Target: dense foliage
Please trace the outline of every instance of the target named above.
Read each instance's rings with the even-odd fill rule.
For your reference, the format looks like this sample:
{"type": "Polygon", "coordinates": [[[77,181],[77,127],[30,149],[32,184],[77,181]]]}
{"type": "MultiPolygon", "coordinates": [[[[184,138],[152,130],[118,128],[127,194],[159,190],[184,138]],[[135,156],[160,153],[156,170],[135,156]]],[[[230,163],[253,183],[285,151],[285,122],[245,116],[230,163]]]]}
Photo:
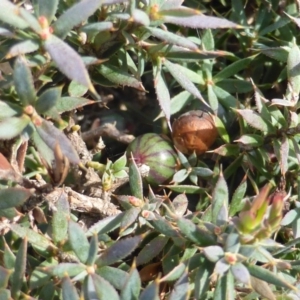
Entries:
{"type": "Polygon", "coordinates": [[[0,299],[142,299],[300,299],[299,281],[300,205],[299,149],[300,131],[298,105],[300,89],[300,34],[299,1],[259,0],[253,1],[231,0],[210,1],[176,0],[40,0],[22,1],[0,0],[0,231],[0,299]]]}

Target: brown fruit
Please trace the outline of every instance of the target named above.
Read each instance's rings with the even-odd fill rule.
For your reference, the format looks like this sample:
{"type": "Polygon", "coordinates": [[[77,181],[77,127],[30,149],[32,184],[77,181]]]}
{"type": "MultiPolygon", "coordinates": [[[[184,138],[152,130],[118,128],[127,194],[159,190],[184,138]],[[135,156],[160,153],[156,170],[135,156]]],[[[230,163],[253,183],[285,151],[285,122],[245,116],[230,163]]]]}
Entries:
{"type": "Polygon", "coordinates": [[[217,138],[218,132],[215,125],[213,117],[208,113],[198,110],[193,111],[181,115],[178,119],[174,121],[172,126],[173,134],[172,132],[173,140],[175,145],[179,151],[185,154],[191,154],[194,150],[197,155],[201,154],[207,151],[217,138]]]}

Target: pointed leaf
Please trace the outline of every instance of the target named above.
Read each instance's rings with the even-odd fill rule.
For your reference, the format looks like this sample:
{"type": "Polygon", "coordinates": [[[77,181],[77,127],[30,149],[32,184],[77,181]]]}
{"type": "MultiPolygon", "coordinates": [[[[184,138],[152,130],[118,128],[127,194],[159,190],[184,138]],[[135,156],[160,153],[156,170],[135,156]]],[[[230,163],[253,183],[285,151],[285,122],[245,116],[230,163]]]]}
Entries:
{"type": "Polygon", "coordinates": [[[244,145],[254,147],[258,147],[262,145],[264,141],[264,138],[262,136],[255,134],[244,134],[238,139],[234,141],[237,142],[238,142],[244,145]]]}
{"type": "Polygon", "coordinates": [[[201,263],[201,264],[196,271],[194,295],[196,299],[203,299],[209,289],[210,281],[210,277],[212,274],[214,265],[210,262],[206,260],[205,261],[201,263]]]}
{"type": "Polygon", "coordinates": [[[185,270],[185,271],[176,283],[175,282],[174,288],[171,293],[169,299],[170,300],[179,300],[177,299],[185,300],[189,299],[189,285],[188,270],[185,270]]]}
{"type": "Polygon", "coordinates": [[[25,274],[26,269],[27,253],[27,238],[25,237],[22,242],[18,250],[15,263],[14,272],[12,276],[12,283],[11,290],[12,296],[15,300],[20,295],[22,284],[23,286],[23,281],[25,274]]]}
{"type": "Polygon", "coordinates": [[[85,271],[86,267],[85,265],[77,263],[59,263],[59,264],[52,266],[47,266],[42,268],[43,271],[47,273],[57,277],[62,278],[67,274],[71,277],[75,276],[85,271]]]}
{"type": "Polygon", "coordinates": [[[78,2],[72,6],[62,14],[54,24],[53,28],[56,35],[64,38],[71,29],[77,25],[88,19],[88,17],[92,15],[101,5],[105,4],[103,0],[86,0],[78,2]]]}
{"type": "Polygon", "coordinates": [[[95,233],[102,234],[112,232],[110,231],[114,230],[119,227],[124,216],[125,212],[123,212],[117,215],[108,217],[101,220],[91,226],[87,232],[87,236],[90,236],[94,234],[95,233]]]}
{"type": "Polygon", "coordinates": [[[290,289],[295,290],[295,287],[288,282],[281,278],[279,276],[272,272],[260,266],[249,264],[247,264],[247,268],[250,274],[255,277],[264,281],[270,284],[274,284],[275,286],[290,289]]]}
{"type": "Polygon", "coordinates": [[[160,282],[171,282],[176,280],[181,277],[186,269],[186,264],[182,263],[181,263],[174,268],[167,274],[162,278],[161,277],[160,282]]]}
{"type": "Polygon", "coordinates": [[[298,96],[300,92],[300,50],[298,46],[299,45],[294,44],[289,53],[287,63],[288,80],[291,85],[292,92],[293,94],[291,98],[291,100],[293,100],[296,96],[298,101],[298,96]]]}
{"type": "Polygon", "coordinates": [[[203,252],[207,259],[212,262],[216,262],[224,256],[224,252],[222,248],[219,246],[208,246],[210,247],[205,247],[203,250],[203,252]]]}
{"type": "Polygon", "coordinates": [[[62,286],[62,299],[65,300],[78,300],[80,299],[75,287],[68,276],[67,276],[63,278],[61,286],[62,286]]]}
{"type": "Polygon", "coordinates": [[[170,118],[170,94],[167,86],[163,76],[162,73],[160,60],[157,67],[153,68],[154,85],[158,101],[161,108],[168,122],[169,122],[170,118]]]}
{"type": "Polygon", "coordinates": [[[90,246],[88,241],[83,230],[78,223],[73,222],[75,221],[69,220],[68,230],[69,240],[71,246],[76,255],[82,263],[86,263],[88,257],[89,251],[90,246]]]}
{"type": "Polygon", "coordinates": [[[261,280],[257,278],[251,276],[251,286],[254,290],[256,292],[263,297],[269,300],[275,300],[277,299],[272,290],[269,284],[263,280],[261,280]]]}
{"type": "Polygon", "coordinates": [[[227,217],[229,216],[223,216],[220,214],[222,209],[227,209],[228,207],[228,197],[229,199],[228,193],[228,189],[227,184],[222,173],[220,173],[218,180],[215,187],[213,191],[212,200],[212,223],[216,225],[222,225],[227,222],[227,217]]]}
{"type": "Polygon", "coordinates": [[[63,154],[68,158],[70,162],[75,164],[79,164],[80,162],[78,155],[72,146],[70,141],[60,130],[55,127],[49,122],[45,120],[43,120],[41,125],[36,127],[37,132],[50,149],[54,150],[56,146],[56,143],[58,143],[63,154]]]}
{"type": "Polygon", "coordinates": [[[118,290],[122,290],[123,287],[128,279],[129,274],[126,272],[120,269],[108,266],[105,266],[97,269],[97,274],[104,278],[105,279],[118,290]]]}
{"type": "Polygon", "coordinates": [[[59,87],[54,87],[46,90],[41,94],[36,102],[35,106],[36,110],[39,114],[47,114],[48,111],[55,107],[57,102],[61,95],[61,88],[59,87]]]}
{"type": "Polygon", "coordinates": [[[122,220],[120,228],[120,231],[123,232],[131,225],[136,221],[141,211],[141,208],[137,207],[133,207],[128,210],[127,209],[122,220]]]}
{"type": "Polygon", "coordinates": [[[172,203],[174,207],[176,215],[180,217],[182,217],[185,213],[187,209],[188,205],[188,199],[186,195],[184,194],[179,194],[173,199],[172,203]]]}
{"type": "Polygon", "coordinates": [[[159,293],[159,284],[157,280],[154,280],[153,282],[144,289],[139,298],[139,300],[160,300],[159,293]]]}
{"type": "Polygon", "coordinates": [[[208,231],[204,226],[194,224],[192,221],[184,218],[181,218],[177,220],[177,224],[182,234],[186,236],[187,238],[201,246],[207,246],[215,244],[215,237],[212,232],[208,231]]]}
{"type": "Polygon", "coordinates": [[[155,37],[167,42],[173,44],[190,49],[196,51],[198,50],[198,46],[188,39],[188,38],[180,36],[171,32],[157,28],[153,27],[146,27],[146,30],[150,33],[155,37]]]}
{"type": "Polygon", "coordinates": [[[144,247],[139,253],[136,259],[136,262],[137,266],[148,263],[151,260],[158,255],[163,249],[169,240],[168,238],[162,235],[160,235],[152,240],[144,246],[144,247]]]}
{"type": "Polygon", "coordinates": [[[141,285],[141,280],[138,272],[134,265],[133,265],[130,271],[129,275],[125,284],[121,291],[120,299],[122,300],[133,299],[131,300],[137,299],[140,293],[141,285]]]}
{"type": "Polygon", "coordinates": [[[56,211],[53,212],[52,225],[52,230],[53,240],[55,244],[57,244],[62,242],[67,238],[68,224],[68,220],[70,217],[70,212],[69,203],[67,197],[67,195],[63,192],[58,199],[56,203],[56,211]]]}
{"type": "Polygon", "coordinates": [[[28,241],[32,244],[37,246],[42,249],[46,249],[50,250],[52,249],[56,249],[56,247],[52,244],[50,240],[49,240],[44,236],[28,228],[22,226],[18,224],[11,224],[11,230],[21,238],[23,238],[27,237],[28,241]]]}
{"type": "Polygon", "coordinates": [[[179,237],[178,231],[173,227],[171,223],[164,218],[157,214],[155,214],[155,219],[152,221],[150,221],[151,225],[159,232],[169,237],[179,237]]]}
{"type": "MultiPolygon", "coordinates": [[[[7,269],[2,266],[0,266],[0,290],[6,287],[7,287],[8,283],[9,283],[9,279],[12,273],[12,271],[7,269]]],[[[2,300],[1,296],[0,297],[2,300]]]]}
{"type": "Polygon", "coordinates": [[[189,92],[195,97],[202,101],[205,105],[207,105],[200,92],[197,88],[193,83],[184,73],[180,72],[180,69],[179,69],[177,64],[172,63],[169,61],[165,59],[163,63],[165,63],[164,64],[172,75],[176,80],[183,88],[189,92]]]}
{"type": "Polygon", "coordinates": [[[49,24],[51,23],[55,15],[58,6],[59,0],[50,0],[52,1],[44,0],[38,0],[38,16],[43,16],[47,18],[49,24]]]}
{"type": "Polygon", "coordinates": [[[91,274],[90,276],[89,274],[88,280],[92,281],[93,284],[95,289],[95,294],[97,295],[97,299],[102,300],[110,299],[111,300],[119,300],[120,298],[117,292],[111,284],[107,281],[98,275],[96,274],[91,274]]]}
{"type": "MultiPolygon", "coordinates": [[[[48,51],[51,57],[54,61],[59,70],[69,78],[69,79],[74,80],[79,83],[88,88],[94,93],[94,89],[92,85],[86,68],[83,61],[76,51],[67,44],[54,35],[49,35],[44,44],[45,49],[48,51]]],[[[79,2],[82,3],[87,3],[85,2],[79,2]]]]}
{"type": "Polygon", "coordinates": [[[20,56],[16,59],[16,61],[14,67],[14,81],[17,93],[23,106],[26,106],[30,104],[33,105],[35,102],[36,94],[35,96],[35,91],[33,83],[33,80],[30,69],[28,66],[27,62],[24,57],[20,56]]]}
{"type": "Polygon", "coordinates": [[[143,200],[143,189],[142,178],[139,169],[136,164],[135,160],[133,157],[132,152],[131,155],[131,160],[129,166],[129,176],[130,182],[129,180],[130,186],[130,188],[133,196],[137,197],[138,199],[143,200]]]}
{"type": "Polygon", "coordinates": [[[234,282],[234,278],[230,271],[226,275],[218,279],[215,291],[214,290],[213,299],[216,300],[224,300],[222,299],[230,300],[234,300],[236,299],[235,294],[234,282]]]}
{"type": "Polygon", "coordinates": [[[184,7],[177,8],[168,10],[160,11],[159,14],[164,22],[193,28],[201,28],[205,29],[209,28],[213,29],[218,28],[242,28],[238,25],[228,20],[215,17],[211,16],[206,16],[196,10],[184,7]]]}
{"type": "Polygon", "coordinates": [[[129,86],[137,89],[141,91],[145,91],[141,81],[138,80],[128,73],[124,72],[118,68],[111,65],[101,65],[99,69],[98,69],[100,73],[101,74],[106,78],[112,82],[119,85],[124,86],[129,86]]]}
{"type": "Polygon", "coordinates": [[[99,267],[100,266],[110,265],[124,258],[134,251],[141,241],[142,241],[143,237],[142,235],[138,235],[140,236],[136,236],[120,240],[104,251],[101,256],[97,259],[96,263],[99,267]]]}
{"type": "Polygon", "coordinates": [[[262,117],[252,110],[248,109],[245,109],[241,110],[236,110],[250,126],[263,132],[269,132],[270,126],[270,125],[265,122],[262,118],[262,117]]]}
{"type": "Polygon", "coordinates": [[[232,216],[236,214],[238,212],[243,208],[244,204],[242,201],[245,195],[247,187],[247,182],[245,178],[244,178],[233,194],[229,209],[229,215],[232,216]]]}

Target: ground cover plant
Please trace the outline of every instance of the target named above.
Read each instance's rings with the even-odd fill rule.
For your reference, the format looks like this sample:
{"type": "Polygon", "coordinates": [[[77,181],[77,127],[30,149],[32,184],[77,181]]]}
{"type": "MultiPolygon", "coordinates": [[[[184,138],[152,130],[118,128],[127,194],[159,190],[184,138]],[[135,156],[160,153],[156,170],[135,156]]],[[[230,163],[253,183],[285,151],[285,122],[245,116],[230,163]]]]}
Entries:
{"type": "Polygon", "coordinates": [[[298,101],[300,89],[299,2],[272,0],[265,1],[121,0],[43,0],[21,1],[0,0],[0,249],[0,299],[154,299],[299,299],[300,187],[299,166],[300,162],[298,101]]]}

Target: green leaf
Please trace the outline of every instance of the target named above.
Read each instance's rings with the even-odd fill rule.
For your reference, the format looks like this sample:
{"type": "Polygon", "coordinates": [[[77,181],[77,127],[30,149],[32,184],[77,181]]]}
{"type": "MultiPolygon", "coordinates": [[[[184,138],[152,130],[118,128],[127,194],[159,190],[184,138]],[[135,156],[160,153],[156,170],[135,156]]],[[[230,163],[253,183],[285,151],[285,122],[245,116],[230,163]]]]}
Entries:
{"type": "Polygon", "coordinates": [[[161,187],[165,187],[171,190],[179,193],[194,194],[199,194],[199,193],[204,191],[204,189],[198,186],[190,185],[164,185],[161,187]]]}
{"type": "Polygon", "coordinates": [[[63,278],[61,286],[62,286],[62,299],[65,300],[78,300],[80,299],[78,294],[74,285],[68,276],[67,276],[63,278]]]}
{"type": "Polygon", "coordinates": [[[230,136],[228,134],[224,124],[221,119],[217,116],[214,116],[215,125],[218,131],[219,135],[225,143],[230,143],[230,136]]]}
{"type": "Polygon", "coordinates": [[[182,72],[180,66],[177,64],[172,63],[166,59],[163,62],[171,74],[182,87],[187,91],[200,100],[206,105],[207,105],[200,92],[197,88],[185,73],[182,72]]]}
{"type": "Polygon", "coordinates": [[[150,20],[147,13],[142,10],[138,9],[133,9],[132,14],[131,12],[131,17],[132,21],[138,24],[145,26],[149,26],[150,22],[150,20]]]}
{"type": "Polygon", "coordinates": [[[99,268],[96,270],[97,274],[104,278],[105,279],[113,286],[117,289],[119,290],[123,290],[122,289],[128,279],[129,274],[126,272],[120,269],[108,266],[104,266],[100,268],[99,268]]]}
{"type": "Polygon", "coordinates": [[[11,139],[21,134],[30,121],[30,119],[27,115],[23,115],[19,117],[12,117],[0,120],[0,139],[6,140],[11,139]]]}
{"type": "Polygon", "coordinates": [[[42,124],[35,127],[38,133],[47,146],[54,151],[54,149],[55,149],[57,142],[63,154],[64,155],[68,158],[71,163],[75,164],[79,164],[80,162],[77,152],[74,149],[70,141],[65,135],[65,134],[55,127],[49,122],[45,120],[42,120],[42,124]]]}
{"type": "Polygon", "coordinates": [[[39,49],[39,45],[36,41],[27,39],[28,40],[17,43],[12,46],[9,50],[6,55],[6,58],[9,58],[24,54],[29,53],[31,53],[39,49]]]}
{"type": "Polygon", "coordinates": [[[186,269],[186,264],[182,263],[181,263],[176,266],[167,274],[162,278],[161,277],[160,282],[170,282],[174,281],[178,279],[182,276],[186,269]]]}
{"type": "Polygon", "coordinates": [[[239,72],[246,69],[250,63],[256,56],[256,55],[242,59],[240,59],[227,66],[224,68],[218,73],[213,77],[213,82],[216,83],[223,80],[227,78],[238,74],[238,72],[239,72]]]}
{"type": "Polygon", "coordinates": [[[14,254],[10,248],[7,244],[8,243],[4,242],[3,260],[3,264],[5,268],[9,269],[13,269],[14,267],[16,258],[14,254]]]}
{"type": "Polygon", "coordinates": [[[75,81],[73,81],[69,84],[68,88],[68,92],[71,97],[80,97],[84,95],[87,91],[87,88],[84,86],[80,84],[75,81]]]}
{"type": "Polygon", "coordinates": [[[59,197],[56,203],[56,211],[53,212],[52,225],[52,234],[54,243],[57,244],[61,243],[65,241],[67,237],[68,227],[68,220],[70,217],[70,212],[69,203],[67,197],[67,195],[63,192],[59,197]]]}
{"type": "Polygon", "coordinates": [[[204,298],[206,294],[209,289],[210,281],[210,276],[212,275],[213,269],[214,264],[206,260],[205,261],[201,263],[201,265],[197,268],[195,278],[195,284],[194,295],[196,299],[204,299],[204,298]]]}
{"type": "Polygon", "coordinates": [[[190,93],[186,91],[182,91],[171,99],[171,107],[170,114],[172,115],[180,111],[191,102],[192,98],[191,94],[190,93]]]}
{"type": "Polygon", "coordinates": [[[99,73],[101,74],[110,81],[116,84],[123,86],[129,86],[137,89],[141,91],[145,91],[142,82],[138,80],[134,77],[128,73],[123,71],[116,67],[111,65],[106,65],[102,64],[98,69],[99,73]]]}
{"type": "Polygon", "coordinates": [[[140,293],[141,285],[141,280],[139,274],[134,264],[131,268],[129,275],[125,284],[121,291],[120,299],[123,300],[131,299],[133,300],[138,299],[140,293]]]}
{"type": "Polygon", "coordinates": [[[237,142],[238,142],[244,145],[254,147],[258,147],[262,145],[264,141],[264,138],[262,136],[255,134],[244,134],[238,139],[234,141],[237,142]]]}
{"type": "Polygon", "coordinates": [[[199,167],[193,167],[192,169],[192,173],[200,177],[205,178],[211,177],[214,173],[213,171],[207,168],[199,167]]]}
{"type": "Polygon", "coordinates": [[[9,300],[13,299],[11,297],[11,291],[7,289],[0,289],[0,298],[3,300],[9,300]]]}
{"type": "MultiPolygon", "coordinates": [[[[13,271],[7,269],[2,266],[0,266],[0,290],[6,287],[7,287],[9,280],[10,277],[13,271]]],[[[1,296],[0,298],[2,299],[1,296]]]]}
{"type": "Polygon", "coordinates": [[[246,178],[244,178],[235,191],[232,197],[232,198],[229,209],[229,215],[232,216],[233,216],[243,208],[244,204],[242,201],[245,195],[247,188],[247,182],[246,178]]]}
{"type": "Polygon", "coordinates": [[[4,118],[9,118],[22,113],[22,111],[21,107],[11,103],[5,101],[5,102],[0,100],[0,120],[4,118]]]}
{"type": "Polygon", "coordinates": [[[98,275],[96,274],[92,274],[87,277],[88,284],[88,290],[90,294],[88,299],[94,299],[96,295],[98,300],[103,300],[109,299],[112,300],[119,300],[120,298],[117,292],[111,284],[107,281],[98,275]]]}
{"type": "Polygon", "coordinates": [[[98,243],[98,235],[96,234],[94,234],[90,240],[90,245],[89,249],[88,258],[86,262],[86,265],[91,266],[93,266],[95,262],[97,257],[99,244],[98,243]]]}
{"type": "Polygon", "coordinates": [[[188,39],[188,38],[180,36],[171,32],[157,28],[153,27],[146,27],[146,30],[150,33],[155,37],[167,42],[171,44],[173,44],[186,48],[196,51],[198,50],[198,46],[188,39]]]}
{"type": "Polygon", "coordinates": [[[39,96],[37,101],[36,102],[35,106],[36,110],[39,114],[47,114],[48,111],[55,107],[58,100],[61,96],[61,87],[54,87],[46,90],[39,96]]]}
{"type": "Polygon", "coordinates": [[[293,290],[297,289],[296,288],[288,282],[281,278],[279,276],[272,272],[260,266],[249,264],[246,265],[248,270],[251,275],[266,282],[270,284],[273,284],[278,287],[285,288],[293,290]]]}
{"type": "Polygon", "coordinates": [[[177,300],[182,299],[188,300],[189,298],[190,291],[189,290],[189,285],[188,270],[186,269],[185,271],[175,284],[173,289],[170,295],[169,300],[177,300]]]}
{"type": "Polygon", "coordinates": [[[180,230],[180,232],[190,240],[199,245],[203,247],[204,246],[208,246],[212,245],[216,243],[216,240],[214,234],[206,229],[205,226],[198,224],[198,226],[195,224],[190,220],[183,218],[181,218],[177,220],[177,224],[180,230]]]}
{"type": "Polygon", "coordinates": [[[174,174],[174,175],[172,179],[172,182],[177,183],[183,182],[189,175],[189,173],[186,169],[182,169],[178,171],[174,174]]]}
{"type": "Polygon", "coordinates": [[[144,247],[139,253],[136,259],[136,262],[137,266],[148,263],[151,260],[158,255],[163,249],[169,240],[168,238],[162,235],[160,235],[155,238],[145,245],[144,247]]]}
{"type": "Polygon", "coordinates": [[[97,259],[96,264],[99,266],[103,266],[110,265],[124,258],[134,251],[142,240],[144,236],[140,235],[120,240],[104,251],[101,256],[97,259]]]}
{"type": "Polygon", "coordinates": [[[178,231],[173,227],[171,223],[164,218],[157,214],[155,214],[155,219],[150,221],[151,224],[158,232],[163,234],[168,237],[179,237],[178,231]]]}
{"type": "Polygon", "coordinates": [[[58,69],[65,75],[70,79],[75,81],[86,87],[94,93],[95,93],[94,87],[93,87],[91,82],[86,68],[83,61],[76,51],[67,44],[54,35],[49,35],[49,37],[45,40],[44,45],[45,48],[49,53],[51,57],[54,61],[58,69]]]}
{"type": "Polygon", "coordinates": [[[294,100],[296,96],[298,100],[298,95],[300,92],[300,51],[299,47],[295,44],[294,44],[289,53],[287,61],[287,67],[288,79],[290,86],[291,84],[292,93],[291,97],[288,97],[289,100],[294,100]]]}
{"type": "Polygon", "coordinates": [[[42,268],[43,271],[47,273],[57,277],[62,278],[67,274],[71,277],[76,276],[86,270],[86,266],[82,264],[76,263],[63,263],[65,262],[52,266],[47,266],[42,268]]]}
{"type": "Polygon", "coordinates": [[[126,210],[120,226],[120,233],[124,232],[126,229],[136,221],[141,211],[141,208],[137,207],[131,207],[130,209],[126,210]]]}
{"type": "Polygon", "coordinates": [[[186,195],[184,194],[179,194],[173,199],[172,204],[174,208],[175,212],[177,216],[182,217],[185,213],[188,207],[188,199],[186,195]]]}
{"type": "Polygon", "coordinates": [[[67,97],[59,97],[56,102],[55,107],[49,110],[45,113],[47,116],[55,118],[57,114],[61,114],[65,112],[71,111],[82,107],[86,105],[88,105],[96,103],[95,101],[91,100],[81,97],[69,97],[65,96],[67,97]]]}
{"type": "Polygon", "coordinates": [[[18,94],[19,98],[21,102],[24,107],[30,104],[33,105],[35,102],[36,95],[32,77],[31,72],[24,57],[20,56],[16,59],[14,66],[14,69],[13,76],[16,90],[18,94]]]}
{"type": "Polygon", "coordinates": [[[15,299],[19,297],[23,283],[24,278],[26,269],[27,253],[27,239],[25,236],[22,241],[17,253],[16,258],[14,269],[14,272],[12,276],[12,284],[11,289],[12,297],[15,299]]]}
{"type": "Polygon", "coordinates": [[[133,196],[137,197],[139,199],[143,200],[143,187],[142,178],[138,168],[131,152],[131,157],[129,167],[129,178],[130,188],[133,196]]]}
{"type": "Polygon", "coordinates": [[[12,188],[1,189],[0,192],[0,210],[7,209],[7,208],[16,207],[21,205],[32,195],[31,191],[24,188],[14,187],[15,188],[10,187],[12,188]]]}
{"type": "Polygon", "coordinates": [[[213,299],[216,300],[225,300],[223,299],[230,300],[234,300],[236,299],[235,294],[234,282],[234,278],[230,271],[224,276],[220,277],[217,282],[216,288],[213,295],[213,299]]]}
{"type": "Polygon", "coordinates": [[[251,282],[251,286],[255,292],[262,296],[264,298],[272,300],[276,300],[276,297],[273,292],[269,284],[263,280],[261,280],[257,278],[251,276],[250,278],[251,282]]]}
{"type": "Polygon", "coordinates": [[[90,246],[88,241],[85,235],[85,233],[78,223],[73,222],[75,221],[69,220],[68,229],[68,231],[69,241],[73,251],[82,263],[86,263],[87,260],[89,255],[89,250],[90,246]]]}
{"type": "Polygon", "coordinates": [[[29,284],[30,289],[36,289],[41,287],[47,284],[51,279],[51,274],[48,274],[42,270],[45,267],[53,266],[58,264],[58,262],[53,258],[52,258],[44,261],[35,268],[31,274],[29,284]]]}
{"type": "Polygon", "coordinates": [[[91,226],[87,232],[87,236],[91,236],[95,233],[102,234],[108,233],[114,230],[119,227],[121,223],[124,216],[125,212],[123,212],[117,215],[108,217],[101,220],[91,226]]]}
{"type": "Polygon", "coordinates": [[[212,202],[212,223],[218,225],[222,225],[227,222],[228,216],[227,212],[228,208],[228,189],[227,184],[222,173],[220,173],[218,180],[215,187],[213,191],[212,199],[211,204],[212,202]]]}
{"type": "Polygon", "coordinates": [[[28,27],[29,26],[27,22],[21,17],[20,16],[20,8],[9,1],[7,0],[1,0],[0,3],[0,20],[12,26],[17,28],[24,29],[28,27]]]}
{"type": "Polygon", "coordinates": [[[170,110],[170,94],[167,85],[163,76],[162,71],[161,60],[157,60],[157,65],[153,65],[153,70],[154,86],[159,104],[168,122],[169,122],[171,113],[170,110]]]}
{"type": "Polygon", "coordinates": [[[35,245],[40,248],[46,250],[53,250],[57,248],[52,244],[50,240],[49,240],[43,235],[36,232],[35,231],[17,224],[11,224],[10,226],[12,231],[16,234],[21,238],[23,238],[27,237],[28,241],[32,244],[35,245]]]}
{"type": "Polygon", "coordinates": [[[159,14],[162,19],[165,23],[170,23],[182,26],[193,28],[200,28],[205,29],[209,28],[213,29],[218,28],[242,28],[238,25],[228,20],[219,18],[218,17],[208,16],[203,15],[200,11],[193,9],[185,7],[180,7],[172,9],[160,11],[159,14]]]}
{"type": "Polygon", "coordinates": [[[100,6],[104,4],[105,1],[101,0],[85,0],[85,2],[78,2],[72,6],[62,14],[54,24],[53,28],[56,35],[60,37],[64,38],[72,28],[78,25],[88,19],[88,17],[92,15],[100,6]]]}
{"type": "Polygon", "coordinates": [[[44,0],[38,0],[38,16],[43,16],[47,18],[49,24],[50,24],[54,17],[58,6],[59,0],[50,0],[52,1],[44,0]]]}

